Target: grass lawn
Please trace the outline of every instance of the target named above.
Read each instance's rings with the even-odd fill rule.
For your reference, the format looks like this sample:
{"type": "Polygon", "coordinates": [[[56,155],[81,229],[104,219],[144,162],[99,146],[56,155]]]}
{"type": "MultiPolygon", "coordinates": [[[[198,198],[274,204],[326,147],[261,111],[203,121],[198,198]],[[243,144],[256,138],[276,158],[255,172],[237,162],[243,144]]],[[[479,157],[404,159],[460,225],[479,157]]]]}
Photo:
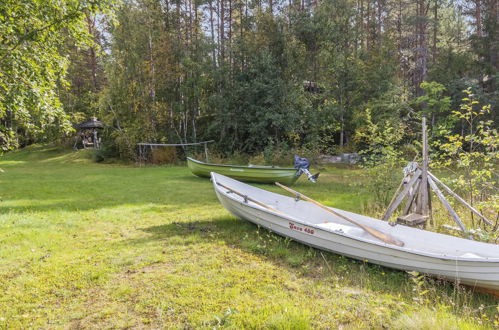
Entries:
{"type": "MultiPolygon", "coordinates": [[[[219,203],[208,180],[194,177],[186,167],[140,167],[91,163],[85,151],[75,152],[46,147],[33,147],[1,156],[0,167],[6,171],[0,175],[0,328],[116,328],[139,327],[168,328],[269,328],[276,329],[337,328],[363,328],[466,329],[499,326],[497,301],[490,297],[447,284],[410,275],[313,249],[277,236],[230,215],[219,203]]],[[[315,186],[301,178],[295,188],[325,204],[353,211],[369,213],[364,206],[370,198],[358,183],[360,170],[344,168],[328,168],[315,186]]],[[[278,192],[278,187],[263,186],[278,192]]]]}

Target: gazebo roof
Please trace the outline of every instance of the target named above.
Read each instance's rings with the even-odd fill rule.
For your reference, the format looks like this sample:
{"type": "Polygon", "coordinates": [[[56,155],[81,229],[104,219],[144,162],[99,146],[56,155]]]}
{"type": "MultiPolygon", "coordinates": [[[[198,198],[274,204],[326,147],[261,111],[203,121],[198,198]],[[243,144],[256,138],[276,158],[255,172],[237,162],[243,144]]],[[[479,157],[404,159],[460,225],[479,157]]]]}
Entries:
{"type": "Polygon", "coordinates": [[[94,117],[91,118],[91,119],[87,121],[73,126],[76,129],[86,129],[99,128],[103,128],[103,124],[94,117]]]}

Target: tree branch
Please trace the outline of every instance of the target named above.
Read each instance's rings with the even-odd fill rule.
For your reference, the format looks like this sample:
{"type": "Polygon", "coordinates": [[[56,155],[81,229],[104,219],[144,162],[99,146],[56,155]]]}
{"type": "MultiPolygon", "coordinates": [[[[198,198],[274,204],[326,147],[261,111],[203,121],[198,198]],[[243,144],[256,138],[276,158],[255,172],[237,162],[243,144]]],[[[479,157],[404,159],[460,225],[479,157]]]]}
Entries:
{"type": "Polygon", "coordinates": [[[80,4],[79,2],[78,7],[75,11],[74,11],[53,22],[42,27],[28,32],[21,36],[18,41],[14,46],[7,50],[5,54],[0,58],[0,64],[4,61],[7,56],[16,49],[27,40],[38,33],[48,29],[54,26],[62,23],[69,19],[76,18],[80,13],[80,4]]]}

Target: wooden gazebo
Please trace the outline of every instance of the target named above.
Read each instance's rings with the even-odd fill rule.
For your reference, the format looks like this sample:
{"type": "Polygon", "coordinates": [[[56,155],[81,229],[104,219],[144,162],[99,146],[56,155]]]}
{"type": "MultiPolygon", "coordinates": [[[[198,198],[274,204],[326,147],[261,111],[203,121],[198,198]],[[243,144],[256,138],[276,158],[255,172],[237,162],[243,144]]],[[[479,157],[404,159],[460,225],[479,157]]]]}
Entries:
{"type": "Polygon", "coordinates": [[[89,120],[73,126],[78,132],[74,146],[74,149],[77,149],[80,142],[84,149],[88,148],[92,148],[99,149],[100,147],[100,139],[98,136],[98,129],[103,129],[103,124],[99,121],[98,121],[96,117],[93,117],[89,120]]]}

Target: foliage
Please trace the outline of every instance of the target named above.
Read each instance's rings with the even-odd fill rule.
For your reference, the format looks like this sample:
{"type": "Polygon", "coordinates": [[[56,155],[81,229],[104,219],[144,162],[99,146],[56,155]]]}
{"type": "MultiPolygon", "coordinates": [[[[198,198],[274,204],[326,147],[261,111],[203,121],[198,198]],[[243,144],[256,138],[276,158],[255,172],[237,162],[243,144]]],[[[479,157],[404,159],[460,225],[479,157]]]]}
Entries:
{"type": "Polygon", "coordinates": [[[67,58],[60,53],[60,49],[64,44],[66,37],[74,39],[78,44],[91,43],[84,25],[84,15],[104,11],[109,4],[106,0],[87,0],[45,1],[33,0],[27,1],[7,0],[0,3],[0,33],[2,40],[0,51],[0,140],[3,151],[48,138],[52,139],[60,133],[69,131],[70,125],[68,118],[61,104],[57,91],[60,85],[66,85],[65,76],[68,64],[67,58]]]}
{"type": "Polygon", "coordinates": [[[365,123],[361,128],[359,128],[355,137],[355,141],[360,145],[364,147],[361,153],[364,157],[364,162],[371,167],[384,162],[393,162],[401,156],[398,145],[403,139],[405,134],[406,128],[404,124],[400,122],[390,122],[388,121],[376,123],[372,120],[371,110],[367,108],[364,115],[365,123]]]}
{"type": "MultiPolygon", "coordinates": [[[[204,1],[180,0],[176,2],[153,0],[122,1],[114,7],[112,0],[19,1],[11,0],[0,6],[1,31],[6,41],[0,50],[2,61],[0,107],[0,137],[3,149],[35,142],[54,141],[81,117],[98,116],[107,126],[105,138],[118,149],[122,158],[135,159],[137,142],[187,142],[215,139],[215,152],[227,156],[244,153],[254,156],[264,152],[268,160],[274,150],[313,150],[319,154],[365,149],[365,144],[356,145],[356,132],[364,130],[366,108],[370,109],[373,124],[402,123],[408,132],[399,145],[407,145],[416,135],[420,104],[426,103],[433,127],[445,125],[453,134],[459,131],[459,124],[450,119],[447,107],[458,107],[462,89],[472,86],[478,100],[495,108],[499,104],[497,90],[498,65],[496,43],[491,42],[498,33],[493,2],[474,2],[465,10],[457,1],[402,0],[398,2],[332,1],[248,2],[237,0],[204,1]]],[[[497,111],[489,111],[487,120],[497,121],[497,111]]]]}
{"type": "Polygon", "coordinates": [[[249,69],[236,75],[234,83],[227,108],[223,108],[221,113],[217,113],[217,117],[224,120],[216,120],[212,129],[221,133],[221,143],[225,150],[239,150],[246,153],[253,153],[263,151],[267,145],[269,149],[276,145],[288,142],[290,136],[301,133],[301,125],[299,96],[295,86],[289,84],[281,78],[282,72],[269,51],[263,50],[259,54],[248,59],[249,69]]]}
{"type": "Polygon", "coordinates": [[[380,209],[388,204],[394,184],[400,176],[404,163],[402,152],[398,144],[403,140],[405,133],[405,126],[401,123],[395,123],[387,121],[383,123],[374,123],[372,120],[371,111],[368,107],[365,111],[366,122],[364,126],[358,130],[355,139],[358,144],[366,147],[359,152],[362,158],[363,167],[367,169],[365,173],[369,179],[366,187],[374,194],[374,199],[373,204],[380,209]]]}
{"type": "Polygon", "coordinates": [[[447,129],[439,133],[445,135],[447,140],[445,143],[438,143],[436,147],[440,150],[439,161],[436,165],[443,166],[456,172],[457,178],[454,183],[462,192],[466,194],[471,205],[476,205],[485,212],[494,216],[498,214],[499,210],[497,191],[498,177],[496,169],[499,158],[498,148],[499,144],[499,137],[497,129],[491,120],[482,120],[491,110],[490,105],[481,106],[470,89],[462,91],[467,95],[462,100],[461,109],[452,112],[454,117],[467,125],[462,134],[452,134],[447,129]]]}
{"type": "MultiPolygon", "coordinates": [[[[390,10],[391,4],[378,7],[379,17],[364,4],[350,1],[318,1],[316,6],[288,4],[272,9],[272,3],[246,3],[236,0],[200,3],[186,1],[184,6],[162,6],[159,1],[124,2],[117,12],[117,20],[106,30],[112,36],[107,71],[108,83],[102,94],[101,115],[109,126],[120,121],[121,133],[108,135],[119,147],[123,156],[133,159],[135,142],[158,141],[182,142],[204,139],[216,139],[216,152],[228,156],[238,153],[259,154],[264,151],[267,159],[272,149],[313,149],[324,152],[359,148],[353,139],[358,129],[362,130],[365,107],[371,108],[373,123],[402,120],[410,132],[415,130],[410,120],[414,115],[410,100],[418,86],[413,85],[419,51],[404,46],[404,40],[411,37],[414,25],[418,24],[409,1],[397,11],[390,10]],[[397,20],[406,22],[395,31],[388,21],[397,20]],[[314,91],[304,91],[303,81],[315,84],[314,91]],[[125,131],[128,137],[126,142],[123,137],[125,131]]],[[[434,28],[442,35],[432,52],[430,74],[448,75],[438,81],[446,86],[453,86],[472,70],[468,49],[461,44],[457,47],[456,38],[463,38],[466,21],[457,26],[453,3],[440,4],[436,19],[442,23],[434,28]],[[444,53],[454,56],[451,60],[439,52],[446,47],[456,47],[444,53]],[[465,52],[467,66],[460,65],[457,60],[465,52]]],[[[432,112],[441,111],[448,100],[439,85],[424,83],[423,88],[429,87],[426,97],[443,103],[430,105],[432,112]]],[[[445,113],[433,117],[435,124],[446,121],[445,113]]],[[[456,96],[452,87],[451,94],[453,103],[456,96]]]]}
{"type": "Polygon", "coordinates": [[[449,96],[443,96],[446,89],[445,86],[437,82],[426,82],[426,81],[421,84],[421,88],[426,92],[423,96],[419,97],[415,100],[416,103],[423,107],[423,113],[428,114],[435,115],[449,110],[451,100],[449,96]]]}
{"type": "Polygon", "coordinates": [[[118,151],[116,149],[114,145],[102,144],[101,145],[99,149],[93,149],[92,152],[92,160],[99,163],[102,162],[111,160],[119,157],[118,151]]]}

